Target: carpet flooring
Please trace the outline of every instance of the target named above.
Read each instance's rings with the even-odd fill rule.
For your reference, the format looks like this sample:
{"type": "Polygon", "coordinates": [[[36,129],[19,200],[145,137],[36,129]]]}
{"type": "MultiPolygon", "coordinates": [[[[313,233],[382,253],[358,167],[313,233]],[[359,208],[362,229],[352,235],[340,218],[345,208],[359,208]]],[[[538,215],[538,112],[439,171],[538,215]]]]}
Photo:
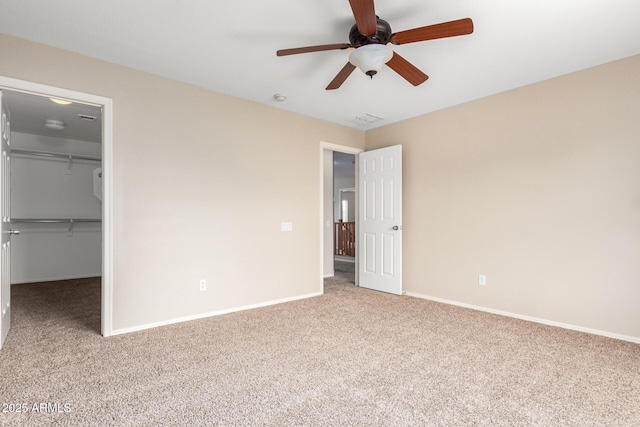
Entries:
{"type": "Polygon", "coordinates": [[[407,297],[395,296],[359,288],[339,274],[325,282],[324,296],[106,338],[99,336],[100,282],[96,279],[12,286],[13,327],[0,354],[0,426],[255,426],[640,426],[640,345],[407,297]]]}

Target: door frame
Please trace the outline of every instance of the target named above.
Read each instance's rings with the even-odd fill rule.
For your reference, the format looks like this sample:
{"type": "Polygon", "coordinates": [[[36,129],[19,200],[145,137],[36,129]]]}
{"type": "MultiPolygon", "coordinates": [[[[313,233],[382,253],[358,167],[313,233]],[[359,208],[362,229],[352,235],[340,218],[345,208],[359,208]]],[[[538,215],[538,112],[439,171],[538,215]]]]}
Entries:
{"type": "MultiPolygon", "coordinates": [[[[320,189],[319,193],[320,207],[320,219],[319,223],[320,243],[319,259],[320,273],[319,289],[321,294],[324,293],[324,276],[323,272],[324,266],[324,248],[325,244],[324,233],[325,224],[324,217],[324,171],[325,167],[324,154],[324,150],[356,155],[365,151],[365,149],[342,145],[321,141],[319,148],[320,168],[319,177],[320,189]]],[[[355,266],[355,283],[357,287],[359,283],[358,267],[359,265],[358,256],[358,252],[356,249],[355,266]]],[[[355,189],[357,195],[359,175],[358,160],[355,163],[355,189]]],[[[358,213],[358,201],[356,196],[355,205],[356,220],[358,213]]],[[[358,225],[356,221],[356,237],[358,225]]]]}
{"type": "Polygon", "coordinates": [[[112,335],[113,327],[113,139],[113,101],[109,98],[42,84],[5,77],[0,75],[0,88],[34,95],[67,99],[81,103],[102,107],[102,157],[103,183],[102,218],[102,279],[101,290],[102,294],[101,309],[101,334],[106,337],[112,335]]]}

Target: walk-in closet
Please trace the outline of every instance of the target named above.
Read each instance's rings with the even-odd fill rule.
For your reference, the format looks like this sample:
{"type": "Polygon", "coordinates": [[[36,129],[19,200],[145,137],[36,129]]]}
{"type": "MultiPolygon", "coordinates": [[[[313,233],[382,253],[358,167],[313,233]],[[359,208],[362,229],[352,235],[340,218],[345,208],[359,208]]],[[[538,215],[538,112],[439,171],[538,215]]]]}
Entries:
{"type": "Polygon", "coordinates": [[[102,181],[101,108],[23,93],[5,91],[2,96],[11,116],[10,163],[10,219],[12,234],[11,242],[10,273],[13,298],[30,286],[29,295],[48,295],[49,303],[55,301],[55,286],[69,293],[86,285],[89,277],[98,297],[102,268],[102,181]]]}

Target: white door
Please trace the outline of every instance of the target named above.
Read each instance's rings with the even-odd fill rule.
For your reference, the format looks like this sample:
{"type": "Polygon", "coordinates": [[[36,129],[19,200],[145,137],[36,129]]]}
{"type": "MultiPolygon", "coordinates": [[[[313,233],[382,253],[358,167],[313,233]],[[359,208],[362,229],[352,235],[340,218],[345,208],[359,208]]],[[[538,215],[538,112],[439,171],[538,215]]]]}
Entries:
{"type": "Polygon", "coordinates": [[[401,295],[402,291],[402,145],[359,153],[359,213],[358,217],[359,285],[366,288],[401,295]]]}
{"type": "Polygon", "coordinates": [[[0,223],[1,239],[0,262],[0,327],[1,331],[0,344],[0,348],[2,348],[10,327],[10,235],[11,237],[9,208],[10,196],[9,178],[10,176],[10,114],[4,103],[2,95],[2,91],[0,91],[0,108],[1,126],[0,131],[2,151],[2,158],[0,162],[0,209],[1,219],[0,223]]]}

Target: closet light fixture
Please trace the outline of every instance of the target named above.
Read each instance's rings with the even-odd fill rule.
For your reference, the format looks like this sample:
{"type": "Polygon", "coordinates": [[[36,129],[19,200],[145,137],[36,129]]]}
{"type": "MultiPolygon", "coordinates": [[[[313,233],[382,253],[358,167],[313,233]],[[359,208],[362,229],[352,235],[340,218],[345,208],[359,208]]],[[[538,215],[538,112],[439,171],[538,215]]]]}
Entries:
{"type": "Polygon", "coordinates": [[[49,129],[59,131],[64,130],[65,126],[64,122],[58,120],[48,119],[45,122],[45,127],[49,129]]]}
{"type": "Polygon", "coordinates": [[[53,102],[62,105],[67,105],[72,104],[72,101],[65,100],[56,98],[48,98],[53,102]]]}

